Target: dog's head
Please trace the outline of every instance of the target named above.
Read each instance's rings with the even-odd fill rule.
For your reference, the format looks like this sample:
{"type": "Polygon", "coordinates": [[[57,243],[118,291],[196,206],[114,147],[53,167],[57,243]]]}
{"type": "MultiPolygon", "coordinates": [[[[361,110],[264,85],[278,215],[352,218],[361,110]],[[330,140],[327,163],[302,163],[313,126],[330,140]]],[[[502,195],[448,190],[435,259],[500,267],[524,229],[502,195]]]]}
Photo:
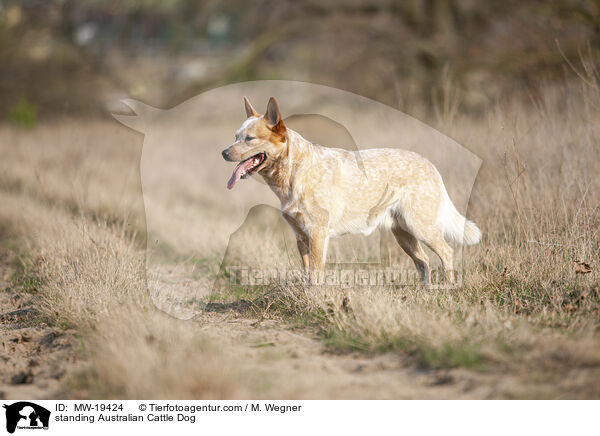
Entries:
{"type": "Polygon", "coordinates": [[[248,177],[270,167],[281,155],[287,143],[287,130],[283,122],[276,99],[271,97],[268,103],[266,112],[263,117],[253,108],[248,99],[244,97],[247,119],[235,133],[236,141],[221,153],[225,160],[239,162],[227,184],[228,189],[232,189],[237,181],[248,177]]]}

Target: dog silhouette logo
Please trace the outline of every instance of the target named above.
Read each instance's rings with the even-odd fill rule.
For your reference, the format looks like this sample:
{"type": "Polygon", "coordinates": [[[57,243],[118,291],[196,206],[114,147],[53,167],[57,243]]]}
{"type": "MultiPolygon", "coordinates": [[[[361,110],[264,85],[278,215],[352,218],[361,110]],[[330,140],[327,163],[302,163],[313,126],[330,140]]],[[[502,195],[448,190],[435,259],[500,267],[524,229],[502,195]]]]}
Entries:
{"type": "Polygon", "coordinates": [[[31,402],[21,401],[23,402],[17,402],[10,405],[2,405],[6,410],[6,428],[9,433],[14,433],[16,429],[48,429],[50,416],[51,412],[43,407],[31,402]]]}
{"type": "MultiPolygon", "coordinates": [[[[363,156],[373,148],[399,149],[425,157],[438,171],[458,212],[465,216],[481,159],[454,140],[420,121],[391,107],[349,92],[317,84],[280,80],[260,80],[233,84],[209,90],[168,109],[159,109],[133,99],[122,100],[122,113],[112,115],[122,124],[143,134],[143,145],[139,162],[139,169],[145,215],[146,245],[145,267],[148,292],[155,306],[172,316],[184,320],[192,319],[204,311],[209,303],[235,285],[256,283],[244,278],[249,275],[261,277],[256,284],[296,282],[303,267],[294,232],[281,213],[281,202],[260,174],[253,174],[230,191],[225,186],[233,170],[232,163],[224,160],[221,152],[232,143],[234,134],[247,117],[243,98],[260,103],[260,109],[266,109],[270,96],[278,96],[285,109],[280,115],[286,126],[311,143],[346,150],[356,158],[357,177],[366,180],[363,156]]],[[[390,268],[398,272],[411,271],[400,279],[408,281],[418,272],[404,259],[394,255],[400,248],[391,232],[377,230],[367,236],[350,234],[329,241],[326,262],[335,282],[338,270],[372,269],[382,272],[390,268]]],[[[383,187],[364,218],[373,229],[379,216],[400,193],[383,187]]],[[[322,221],[328,212],[330,196],[312,198],[322,221]]],[[[315,186],[337,186],[335,178],[345,171],[335,170],[323,175],[315,186]]],[[[462,247],[454,252],[455,271],[462,271],[462,247]]],[[[350,205],[346,215],[354,213],[350,205]]]]}

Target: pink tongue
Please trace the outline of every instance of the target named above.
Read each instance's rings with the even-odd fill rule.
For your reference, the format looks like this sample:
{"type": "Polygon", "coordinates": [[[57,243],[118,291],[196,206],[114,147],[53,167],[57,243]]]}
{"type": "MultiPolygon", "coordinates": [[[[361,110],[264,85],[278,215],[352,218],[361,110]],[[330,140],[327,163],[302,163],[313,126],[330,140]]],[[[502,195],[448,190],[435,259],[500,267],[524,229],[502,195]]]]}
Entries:
{"type": "Polygon", "coordinates": [[[252,166],[253,160],[252,158],[248,159],[249,160],[244,161],[237,165],[231,177],[227,183],[227,188],[231,190],[233,188],[237,181],[239,181],[241,177],[244,170],[246,170],[252,166]]]}

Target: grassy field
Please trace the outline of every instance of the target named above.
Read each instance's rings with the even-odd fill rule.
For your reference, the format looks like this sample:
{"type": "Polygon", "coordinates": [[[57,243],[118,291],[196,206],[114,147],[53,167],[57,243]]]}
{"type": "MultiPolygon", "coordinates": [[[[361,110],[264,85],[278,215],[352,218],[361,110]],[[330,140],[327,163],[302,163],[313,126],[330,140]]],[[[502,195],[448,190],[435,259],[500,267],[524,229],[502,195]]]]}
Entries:
{"type": "MultiPolygon", "coordinates": [[[[416,286],[306,287],[302,286],[212,287],[222,272],[219,257],[192,255],[189,250],[205,242],[223,245],[237,224],[230,216],[236,206],[274,202],[274,195],[264,186],[232,195],[234,206],[228,209],[224,185],[232,169],[216,155],[198,158],[216,169],[197,183],[166,192],[142,199],[142,178],[139,167],[143,137],[115,122],[66,120],[23,130],[6,125],[0,128],[0,220],[5,252],[11,252],[12,290],[30,293],[41,315],[37,322],[68,332],[78,343],[78,364],[67,369],[63,382],[72,396],[126,398],[238,398],[242,397],[363,398],[598,398],[600,394],[600,287],[597,261],[600,250],[600,158],[600,86],[592,74],[574,84],[548,87],[535,96],[515,96],[477,116],[462,115],[447,105],[425,120],[475,153],[484,160],[470,199],[468,215],[483,230],[483,242],[463,252],[464,283],[457,289],[433,290],[416,286]],[[152,232],[147,241],[144,205],[163,212],[151,214],[154,221],[173,219],[164,228],[176,229],[154,248],[152,232]],[[187,306],[210,301],[209,310],[186,310],[187,306]],[[154,259],[147,274],[146,254],[154,259]],[[223,192],[211,189],[216,180],[223,192]]],[[[281,263],[297,265],[296,253],[282,259],[276,241],[292,241],[275,216],[267,212],[254,221],[260,227],[239,233],[232,260],[266,268],[281,263]]],[[[396,246],[386,255],[397,268],[412,268],[409,259],[396,246]]],[[[173,168],[147,179],[159,186],[173,168]]]]}

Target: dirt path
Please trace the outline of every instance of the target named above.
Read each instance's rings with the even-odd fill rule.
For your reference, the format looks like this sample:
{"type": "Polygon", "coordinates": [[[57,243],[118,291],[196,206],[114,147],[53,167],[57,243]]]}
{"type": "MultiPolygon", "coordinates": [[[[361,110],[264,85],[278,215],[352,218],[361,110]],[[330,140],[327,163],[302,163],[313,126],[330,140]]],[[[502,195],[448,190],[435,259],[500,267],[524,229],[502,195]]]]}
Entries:
{"type": "Polygon", "coordinates": [[[68,390],[63,382],[68,372],[76,366],[75,340],[72,334],[46,325],[34,305],[34,296],[13,285],[11,278],[15,270],[11,267],[11,255],[6,251],[0,251],[0,399],[50,399],[68,396],[68,390]]]}
{"type": "Polygon", "coordinates": [[[406,357],[393,353],[368,356],[363,353],[334,354],[314,334],[307,330],[296,331],[278,321],[269,320],[259,321],[239,317],[233,310],[225,313],[207,313],[201,316],[201,331],[222,345],[225,351],[249,369],[267,374],[264,397],[316,399],[404,399],[485,398],[502,396],[497,387],[498,379],[492,380],[484,374],[461,369],[424,371],[408,364],[406,357]]]}

